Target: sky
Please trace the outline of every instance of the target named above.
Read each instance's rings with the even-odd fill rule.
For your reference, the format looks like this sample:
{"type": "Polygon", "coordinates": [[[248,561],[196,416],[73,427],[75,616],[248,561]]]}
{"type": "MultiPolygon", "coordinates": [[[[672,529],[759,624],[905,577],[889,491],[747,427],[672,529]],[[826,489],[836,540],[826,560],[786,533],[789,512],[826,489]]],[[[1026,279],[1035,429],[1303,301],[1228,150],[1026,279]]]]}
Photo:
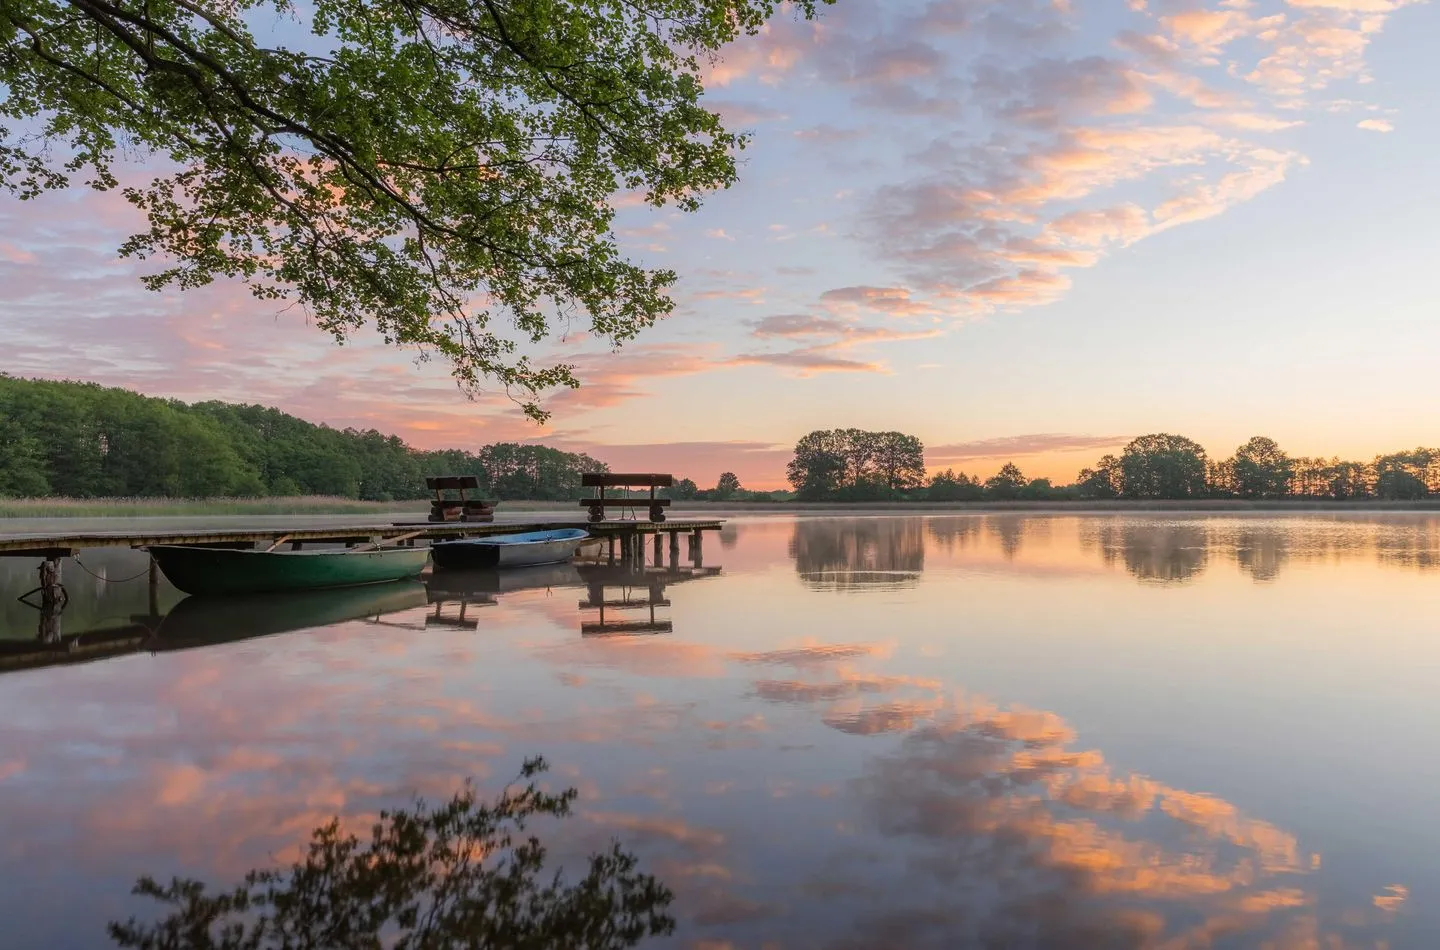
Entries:
{"type": "Polygon", "coordinates": [[[1251,435],[1270,435],[1293,454],[1363,458],[1437,440],[1433,401],[1440,329],[1431,272],[1440,243],[1440,183],[1431,171],[1440,148],[1439,4],[1399,0],[840,0],[813,23],[782,9],[760,35],[737,42],[706,68],[707,103],[752,138],[735,185],[689,215],[618,196],[617,234],[634,261],[679,272],[674,315],[615,353],[574,332],[554,339],[546,351],[574,362],[584,385],[546,400],[553,419],[538,428],[500,393],[466,399],[440,363],[422,363],[362,332],[340,347],[296,310],[253,299],[238,281],[154,294],[137,281],[153,264],[119,260],[115,250],[140,220],[119,195],[73,191],[23,203],[0,196],[0,370],[14,375],[91,380],[160,396],[264,403],[329,426],[377,427],[427,449],[523,439],[592,454],[619,470],[670,471],[707,486],[728,469],[748,488],[781,488],[794,441],[816,428],[897,429],[922,438],[931,471],[949,467],[985,476],[1013,459],[1028,476],[1064,480],[1140,433],[1186,434],[1222,458],[1251,435]]]}

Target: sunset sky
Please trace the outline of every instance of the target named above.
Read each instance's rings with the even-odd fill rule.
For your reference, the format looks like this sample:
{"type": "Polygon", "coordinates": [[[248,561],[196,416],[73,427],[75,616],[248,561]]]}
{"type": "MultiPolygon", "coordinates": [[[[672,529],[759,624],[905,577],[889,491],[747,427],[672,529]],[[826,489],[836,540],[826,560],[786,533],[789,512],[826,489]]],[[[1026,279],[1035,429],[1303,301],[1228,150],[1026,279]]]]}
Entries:
{"type": "Polygon", "coordinates": [[[538,429],[501,395],[467,402],[440,364],[424,364],[363,334],[339,350],[296,309],[280,313],[236,283],[155,295],[136,279],[154,264],[119,261],[115,250],[140,221],[120,196],[74,192],[25,203],[0,197],[0,370],[15,375],[84,379],[182,399],[260,402],[332,426],[378,427],[428,449],[524,439],[592,453],[618,469],[670,470],[708,485],[729,469],[749,488],[781,487],[792,444],[812,428],[901,429],[925,441],[929,466],[988,475],[1013,458],[1028,475],[1071,481],[1079,468],[1145,431],[1182,432],[1222,456],[1253,434],[1271,435],[1293,454],[1357,457],[1440,441],[1434,429],[1440,305],[1431,274],[1439,251],[1440,5],[1405,0],[840,0],[812,24],[783,11],[761,36],[740,42],[709,69],[707,101],[735,127],[753,132],[738,184],[692,215],[648,208],[621,194],[617,230],[635,261],[680,272],[675,316],[615,354],[574,331],[546,352],[575,359],[585,386],[549,399],[553,422],[538,429]]]}

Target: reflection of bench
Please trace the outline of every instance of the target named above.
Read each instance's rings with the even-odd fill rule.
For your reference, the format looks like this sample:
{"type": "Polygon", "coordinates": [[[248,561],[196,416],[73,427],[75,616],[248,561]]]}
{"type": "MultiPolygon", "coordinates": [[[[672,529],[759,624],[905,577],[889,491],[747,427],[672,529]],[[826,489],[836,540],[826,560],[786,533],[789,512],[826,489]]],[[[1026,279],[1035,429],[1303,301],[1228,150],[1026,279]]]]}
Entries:
{"type": "Polygon", "coordinates": [[[428,520],[432,522],[490,522],[494,520],[493,505],[483,500],[466,498],[466,491],[478,490],[478,478],[472,475],[462,476],[439,476],[425,477],[427,487],[434,493],[428,520]],[[449,497],[448,492],[455,492],[458,497],[449,497]]]}
{"type": "Polygon", "coordinates": [[[588,508],[589,519],[591,523],[604,521],[606,507],[634,508],[639,507],[648,507],[649,521],[662,523],[665,519],[664,508],[671,505],[670,499],[656,497],[656,488],[674,486],[673,476],[669,474],[639,473],[622,474],[600,473],[582,473],[582,487],[598,489],[597,497],[585,498],[579,501],[580,505],[588,508]],[[627,491],[632,488],[649,489],[648,498],[606,497],[606,488],[620,488],[627,491]]]}

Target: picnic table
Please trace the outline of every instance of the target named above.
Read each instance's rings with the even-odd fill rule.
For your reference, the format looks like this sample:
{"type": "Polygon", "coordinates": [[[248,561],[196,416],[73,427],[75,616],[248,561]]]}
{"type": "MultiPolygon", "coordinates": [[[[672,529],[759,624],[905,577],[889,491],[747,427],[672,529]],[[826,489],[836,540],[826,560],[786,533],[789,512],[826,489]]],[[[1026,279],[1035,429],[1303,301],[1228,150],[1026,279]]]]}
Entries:
{"type": "Polygon", "coordinates": [[[665,522],[665,508],[671,505],[671,499],[657,497],[656,489],[673,487],[674,480],[671,474],[643,473],[582,473],[582,487],[599,489],[596,496],[580,499],[579,505],[588,508],[588,519],[592,524],[604,521],[607,508],[631,509],[648,507],[649,522],[665,522]],[[628,493],[631,489],[649,490],[648,497],[630,497],[628,493]],[[626,493],[618,497],[613,495],[607,497],[606,489],[620,489],[626,493]]]}
{"type": "Polygon", "coordinates": [[[466,491],[479,491],[478,476],[466,475],[462,476],[430,476],[425,479],[428,488],[434,493],[428,518],[429,522],[490,522],[494,520],[494,507],[490,502],[466,497],[466,491]],[[456,492],[456,497],[449,496],[448,492],[456,492]]]}

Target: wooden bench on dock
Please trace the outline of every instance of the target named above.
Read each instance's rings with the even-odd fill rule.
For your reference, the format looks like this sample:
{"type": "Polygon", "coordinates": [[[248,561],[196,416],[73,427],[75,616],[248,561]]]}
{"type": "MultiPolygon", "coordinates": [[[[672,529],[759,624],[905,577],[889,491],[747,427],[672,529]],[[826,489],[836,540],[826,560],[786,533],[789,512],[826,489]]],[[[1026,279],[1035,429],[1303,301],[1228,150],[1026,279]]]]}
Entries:
{"type": "Polygon", "coordinates": [[[490,502],[466,497],[466,491],[477,491],[479,487],[478,478],[472,475],[459,476],[430,476],[425,479],[428,488],[434,493],[428,518],[429,522],[492,522],[494,518],[494,508],[490,502]],[[448,492],[455,492],[458,497],[449,497],[448,492]]]}
{"type": "Polygon", "coordinates": [[[605,520],[605,508],[637,508],[648,507],[649,522],[665,522],[665,508],[671,505],[671,499],[656,497],[656,489],[673,487],[674,480],[671,474],[641,473],[582,473],[582,487],[598,489],[597,497],[584,498],[579,501],[579,505],[588,508],[589,522],[596,523],[605,520]],[[649,497],[628,497],[628,489],[649,489],[649,497]],[[606,488],[619,488],[625,490],[627,495],[606,497],[606,488]]]}

